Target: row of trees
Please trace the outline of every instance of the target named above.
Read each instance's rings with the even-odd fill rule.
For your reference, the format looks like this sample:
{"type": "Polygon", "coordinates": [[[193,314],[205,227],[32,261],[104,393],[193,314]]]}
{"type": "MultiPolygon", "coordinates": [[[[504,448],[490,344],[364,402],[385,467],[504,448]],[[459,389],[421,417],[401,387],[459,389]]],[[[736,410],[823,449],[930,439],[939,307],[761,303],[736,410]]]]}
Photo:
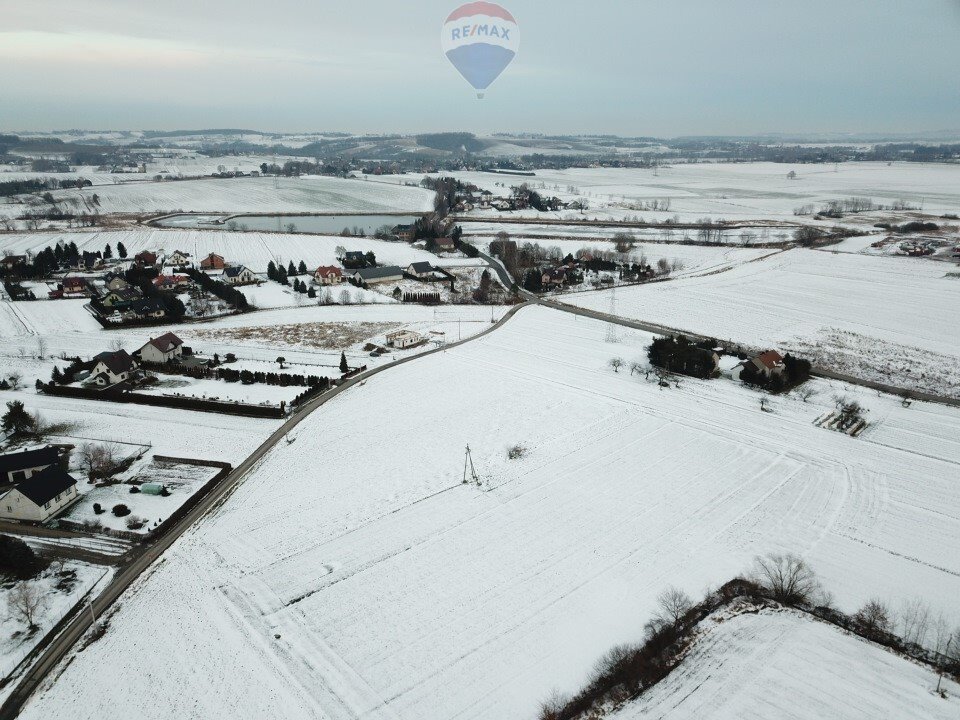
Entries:
{"type": "Polygon", "coordinates": [[[330,383],[329,378],[312,375],[305,376],[301,374],[287,374],[259,371],[241,370],[225,367],[220,367],[217,372],[220,379],[229,383],[239,382],[245,385],[258,384],[264,384],[283,387],[294,386],[314,387],[318,386],[329,387],[330,383]]]}
{"type": "Polygon", "coordinates": [[[253,309],[243,292],[236,288],[216,280],[207,275],[193,268],[188,268],[186,271],[189,277],[204,290],[226,302],[239,311],[244,312],[253,309]]]}

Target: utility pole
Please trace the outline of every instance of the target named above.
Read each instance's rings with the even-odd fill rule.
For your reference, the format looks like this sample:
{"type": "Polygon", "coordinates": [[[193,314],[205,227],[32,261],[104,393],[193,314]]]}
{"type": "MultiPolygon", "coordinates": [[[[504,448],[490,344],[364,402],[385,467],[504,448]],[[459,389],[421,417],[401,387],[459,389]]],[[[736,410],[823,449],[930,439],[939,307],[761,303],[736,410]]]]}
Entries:
{"type": "Polygon", "coordinates": [[[469,445],[466,445],[464,470],[462,484],[468,484],[468,468],[469,472],[470,480],[479,487],[481,486],[481,481],[475,470],[469,445]]]}

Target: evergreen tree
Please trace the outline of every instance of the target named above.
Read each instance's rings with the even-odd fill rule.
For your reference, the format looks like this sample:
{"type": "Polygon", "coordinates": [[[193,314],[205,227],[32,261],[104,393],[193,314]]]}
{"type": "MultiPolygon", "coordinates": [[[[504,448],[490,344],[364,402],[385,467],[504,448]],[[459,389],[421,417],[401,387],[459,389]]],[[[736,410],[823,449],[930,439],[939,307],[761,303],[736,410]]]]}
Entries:
{"type": "Polygon", "coordinates": [[[277,271],[277,275],[276,279],[278,283],[285,285],[289,285],[287,277],[287,273],[283,266],[280,266],[277,271]]]}
{"type": "Polygon", "coordinates": [[[120,259],[126,259],[128,254],[125,246],[122,241],[117,243],[117,252],[120,259]]]}
{"type": "Polygon", "coordinates": [[[304,261],[302,259],[299,264],[298,269],[299,274],[306,274],[307,272],[307,267],[304,261]]]}
{"type": "Polygon", "coordinates": [[[292,259],[289,263],[287,270],[287,275],[290,276],[294,276],[297,274],[295,265],[293,264],[292,259]]]}
{"type": "Polygon", "coordinates": [[[312,286],[310,286],[307,292],[308,297],[312,299],[316,299],[317,295],[315,288],[312,286]]]}
{"type": "Polygon", "coordinates": [[[275,263],[271,260],[268,264],[267,273],[268,279],[276,281],[277,279],[277,267],[275,263]]]}
{"type": "Polygon", "coordinates": [[[34,428],[34,419],[26,410],[23,403],[19,401],[11,401],[6,404],[7,411],[2,418],[2,427],[4,431],[10,433],[15,436],[23,434],[34,428]]]}
{"type": "Polygon", "coordinates": [[[339,366],[341,373],[346,373],[350,370],[344,352],[342,352],[339,366]]]}
{"type": "Polygon", "coordinates": [[[113,254],[111,246],[108,242],[105,247],[103,255],[103,259],[109,259],[113,257],[113,254]]]}
{"type": "Polygon", "coordinates": [[[51,379],[52,383],[57,384],[63,384],[63,374],[58,366],[55,366],[52,372],[51,379]]]}

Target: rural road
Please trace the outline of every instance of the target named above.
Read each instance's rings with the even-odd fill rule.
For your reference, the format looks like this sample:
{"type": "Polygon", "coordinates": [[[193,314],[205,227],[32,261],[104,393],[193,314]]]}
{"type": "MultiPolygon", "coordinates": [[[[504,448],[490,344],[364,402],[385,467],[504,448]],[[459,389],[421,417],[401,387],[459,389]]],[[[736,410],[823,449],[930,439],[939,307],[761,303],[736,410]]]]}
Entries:
{"type": "MultiPolygon", "coordinates": [[[[472,341],[491,333],[505,323],[528,303],[511,307],[498,322],[474,336],[392,362],[364,372],[305,404],[268,437],[261,445],[214,488],[182,519],[120,569],[115,578],[92,603],[93,613],[100,619],[127,589],[179,538],[212,510],[221,504],[268,452],[285,438],[287,434],[315,410],[352,387],[380,373],[404,364],[472,341]]],[[[0,708],[0,720],[10,720],[16,718],[33,693],[83,636],[92,624],[91,613],[84,609],[49,644],[0,708]]]]}

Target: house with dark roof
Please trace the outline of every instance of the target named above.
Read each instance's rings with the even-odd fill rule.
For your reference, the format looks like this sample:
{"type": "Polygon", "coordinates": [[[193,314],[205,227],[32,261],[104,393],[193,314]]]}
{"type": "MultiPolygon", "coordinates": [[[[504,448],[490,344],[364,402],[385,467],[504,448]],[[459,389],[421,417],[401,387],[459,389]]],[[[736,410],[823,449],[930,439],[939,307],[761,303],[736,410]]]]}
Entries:
{"type": "Polygon", "coordinates": [[[191,283],[189,277],[182,275],[168,275],[160,274],[152,280],[153,285],[160,291],[175,292],[189,287],[191,283]]]}
{"type": "Polygon", "coordinates": [[[166,311],[164,304],[158,298],[147,298],[133,301],[129,306],[130,311],[136,319],[144,320],[161,319],[165,317],[166,311]]]}
{"type": "Polygon", "coordinates": [[[425,278],[432,277],[435,271],[434,267],[428,262],[416,262],[409,265],[406,270],[407,274],[417,278],[425,278]]]}
{"type": "Polygon", "coordinates": [[[125,279],[122,274],[110,272],[103,277],[105,287],[109,290],[118,290],[124,288],[129,287],[129,283],[125,279]]]}
{"type": "Polygon", "coordinates": [[[365,287],[372,284],[376,284],[392,282],[400,282],[403,278],[403,271],[400,267],[392,266],[385,267],[365,268],[356,271],[351,277],[354,282],[359,285],[365,287]]]}
{"type": "Polygon", "coordinates": [[[144,267],[151,266],[156,266],[157,262],[157,254],[150,251],[143,251],[135,255],[134,262],[139,265],[144,267]]]}
{"type": "Polygon", "coordinates": [[[183,341],[173,333],[169,332],[150,340],[135,353],[143,363],[163,364],[180,358],[183,353],[183,341]]]}
{"type": "Polygon", "coordinates": [[[415,236],[415,224],[398,224],[392,228],[392,234],[396,236],[401,240],[407,241],[409,242],[414,240],[415,236]]]}
{"type": "Polygon", "coordinates": [[[183,251],[175,250],[167,259],[167,264],[178,267],[187,265],[190,261],[191,255],[183,251]]]}
{"type": "Polygon", "coordinates": [[[224,283],[235,286],[249,285],[257,282],[257,277],[249,268],[242,266],[233,266],[225,268],[221,278],[224,283]]]}
{"type": "Polygon", "coordinates": [[[56,447],[48,446],[47,447],[13,452],[0,455],[0,485],[7,485],[16,483],[24,480],[52,465],[59,465],[61,461],[60,451],[56,447]]]}
{"type": "Polygon", "coordinates": [[[138,366],[136,360],[124,350],[113,352],[107,352],[101,353],[94,357],[94,363],[91,373],[89,382],[97,386],[108,387],[131,379],[138,366]]]}
{"type": "Polygon", "coordinates": [[[346,251],[341,261],[344,267],[352,269],[361,268],[366,265],[366,259],[364,253],[361,251],[346,251]]]}
{"type": "Polygon", "coordinates": [[[454,241],[451,237],[440,237],[433,240],[433,245],[436,252],[452,252],[456,249],[454,241]]]}
{"type": "Polygon", "coordinates": [[[24,255],[6,255],[0,262],[0,264],[7,270],[11,270],[19,265],[26,264],[28,258],[24,255]]]}
{"type": "Polygon", "coordinates": [[[76,479],[57,465],[52,465],[24,480],[0,497],[0,518],[25,522],[42,523],[57,515],[79,498],[76,479]]]}
{"type": "Polygon", "coordinates": [[[130,286],[126,286],[111,290],[104,295],[99,301],[103,306],[111,308],[125,306],[143,297],[139,290],[130,286]]]}

